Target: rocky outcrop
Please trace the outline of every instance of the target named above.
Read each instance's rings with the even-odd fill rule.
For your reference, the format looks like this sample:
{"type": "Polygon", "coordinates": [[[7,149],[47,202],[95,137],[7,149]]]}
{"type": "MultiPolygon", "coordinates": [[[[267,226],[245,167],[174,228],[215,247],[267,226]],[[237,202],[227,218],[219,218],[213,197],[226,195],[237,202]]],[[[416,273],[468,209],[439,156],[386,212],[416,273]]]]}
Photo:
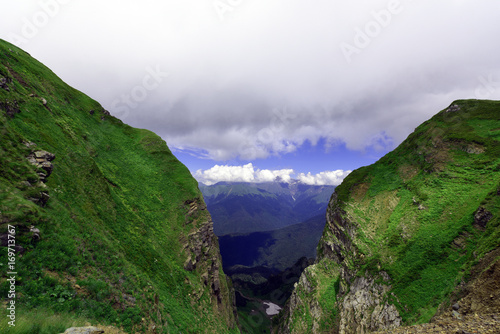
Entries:
{"type": "MultiPolygon", "coordinates": [[[[184,202],[187,210],[185,224],[192,227],[192,232],[189,233],[183,247],[187,254],[187,258],[184,264],[184,269],[188,271],[197,271],[200,275],[203,284],[209,287],[219,309],[221,315],[227,316],[230,314],[234,315],[234,318],[228,316],[227,320],[230,327],[236,327],[237,312],[236,311],[234,291],[230,280],[222,272],[222,260],[220,254],[218,240],[213,230],[213,223],[205,203],[199,198],[184,202]]],[[[195,291],[193,294],[195,299],[199,297],[195,291]]]]}
{"type": "Polygon", "coordinates": [[[41,150],[39,151],[35,151],[30,154],[27,159],[33,165],[40,169],[37,173],[40,178],[40,181],[45,183],[47,179],[51,174],[53,170],[54,166],[51,162],[55,159],[55,155],[51,153],[46,151],[41,150]]]}
{"type": "MultiPolygon", "coordinates": [[[[472,279],[459,294],[463,297],[455,303],[458,307],[457,311],[462,315],[471,314],[497,314],[500,321],[500,248],[497,248],[496,250],[486,255],[472,270],[472,279]]],[[[448,310],[442,313],[446,314],[448,310]]]]}
{"type": "Polygon", "coordinates": [[[482,228],[485,228],[488,223],[493,217],[492,213],[488,211],[485,208],[481,207],[475,212],[474,217],[474,224],[482,228]]]}
{"type": "MultiPolygon", "coordinates": [[[[196,269],[197,265],[202,259],[205,260],[209,255],[216,238],[213,232],[213,221],[208,220],[202,223],[200,227],[188,235],[188,241],[184,247],[188,252],[189,256],[185,263],[184,268],[189,271],[192,271],[196,269]]],[[[186,216],[186,224],[192,224],[195,214],[199,211],[206,211],[206,205],[200,201],[202,199],[197,199],[192,201],[188,201],[184,204],[188,207],[188,212],[186,216]]]]}
{"type": "MultiPolygon", "coordinates": [[[[29,162],[37,168],[36,172],[38,176],[40,181],[36,184],[32,184],[28,181],[24,181],[23,185],[29,188],[40,188],[40,191],[35,192],[31,192],[31,196],[27,199],[43,207],[46,205],[50,198],[49,192],[47,186],[44,184],[47,182],[47,178],[52,174],[54,167],[51,161],[55,160],[55,155],[49,152],[41,150],[30,152],[27,158],[29,162]]],[[[34,144],[30,143],[26,145],[34,144]]]]}
{"type": "Polygon", "coordinates": [[[358,269],[351,266],[356,260],[358,249],[352,242],[357,238],[356,225],[343,209],[336,193],[332,196],[327,213],[327,226],[329,237],[323,238],[324,242],[319,244],[323,252],[322,256],[334,260],[340,267],[340,283],[338,292],[340,316],[339,333],[367,333],[374,330],[395,328],[401,325],[401,318],[395,306],[387,302],[389,292],[391,288],[389,275],[384,272],[380,272],[377,279],[383,283],[375,283],[376,279],[368,274],[362,277],[355,277],[358,269]]]}
{"type": "MultiPolygon", "coordinates": [[[[387,330],[399,327],[401,324],[401,318],[398,311],[395,306],[387,302],[388,294],[391,288],[390,285],[376,283],[374,278],[369,277],[357,277],[350,285],[350,290],[343,298],[340,304],[340,317],[339,333],[369,333],[376,330],[383,329],[387,330]]],[[[390,279],[386,273],[381,273],[384,283],[388,283],[390,279]]]]}
{"type": "Polygon", "coordinates": [[[358,275],[357,268],[353,264],[359,251],[353,242],[357,237],[356,224],[352,222],[347,212],[343,210],[337,194],[333,194],[327,212],[327,223],[323,237],[318,248],[318,257],[315,264],[307,268],[301,276],[282,314],[282,319],[286,319],[280,328],[274,332],[284,334],[308,332],[313,333],[328,333],[332,332],[344,334],[356,333],[363,334],[378,330],[389,330],[400,326],[402,321],[397,308],[388,301],[391,288],[391,279],[386,272],[380,272],[375,278],[366,272],[362,277],[358,275]],[[319,281],[327,274],[338,279],[338,286],[335,290],[336,297],[335,309],[339,311],[326,310],[319,301],[324,298],[318,288],[325,284],[319,281]],[[334,318],[334,322],[327,329],[323,324],[329,318],[334,318]],[[304,317],[310,318],[309,324],[301,322],[304,317]],[[334,269],[325,270],[326,266],[334,269]]]}
{"type": "Polygon", "coordinates": [[[324,242],[320,243],[319,248],[321,256],[327,257],[333,260],[338,264],[342,264],[347,256],[356,257],[356,249],[353,245],[352,241],[355,236],[355,225],[350,222],[347,218],[347,214],[338,204],[338,196],[335,192],[331,199],[328,207],[326,216],[327,222],[325,228],[331,237],[328,239],[323,238],[324,242]]]}
{"type": "Polygon", "coordinates": [[[207,214],[206,205],[199,198],[192,201],[188,201],[184,204],[188,207],[188,212],[186,215],[186,224],[194,224],[198,214],[202,211],[207,219],[199,224],[199,227],[189,234],[187,238],[187,242],[184,246],[188,256],[183,268],[188,271],[194,271],[201,266],[206,266],[207,262],[211,264],[209,270],[203,273],[204,281],[205,285],[211,285],[216,296],[220,295],[220,281],[219,276],[220,260],[214,250],[214,246],[218,245],[216,237],[213,231],[213,222],[207,214]]]}
{"type": "MultiPolygon", "coordinates": [[[[451,306],[447,303],[441,307],[437,314],[429,324],[425,324],[394,329],[390,331],[391,334],[413,334],[470,333],[493,334],[500,333],[500,261],[498,257],[500,254],[500,248],[486,255],[471,271],[472,280],[457,290],[458,299],[451,306]]],[[[390,332],[388,331],[381,331],[373,334],[383,334],[390,332]]]]}

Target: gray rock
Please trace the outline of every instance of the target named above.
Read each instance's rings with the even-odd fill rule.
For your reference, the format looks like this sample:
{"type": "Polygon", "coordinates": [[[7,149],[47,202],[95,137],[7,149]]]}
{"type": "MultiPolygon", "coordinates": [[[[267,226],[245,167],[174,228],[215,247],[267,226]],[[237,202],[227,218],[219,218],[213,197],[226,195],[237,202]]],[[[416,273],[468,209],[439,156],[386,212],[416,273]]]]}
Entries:
{"type": "Polygon", "coordinates": [[[485,228],[487,224],[492,218],[493,217],[492,213],[488,211],[482,207],[481,207],[475,212],[474,217],[474,224],[479,226],[483,228],[485,228]]]}
{"type": "MultiPolygon", "coordinates": [[[[358,277],[351,283],[349,292],[346,295],[342,304],[340,318],[340,333],[349,333],[353,332],[360,333],[366,328],[372,331],[393,329],[400,326],[402,321],[398,311],[394,305],[386,303],[386,297],[390,290],[390,286],[376,283],[376,279],[369,276],[367,277],[358,277]]],[[[387,282],[386,277],[383,278],[387,282]]]]}
{"type": "Polygon", "coordinates": [[[456,112],[461,110],[461,107],[458,105],[454,104],[450,106],[446,111],[446,113],[452,112],[456,112]]]}
{"type": "Polygon", "coordinates": [[[23,144],[28,148],[34,147],[38,145],[37,144],[33,142],[29,141],[24,141],[23,144]]]}
{"type": "Polygon", "coordinates": [[[31,153],[27,158],[30,163],[38,168],[44,169],[37,172],[42,182],[46,182],[47,177],[49,177],[53,171],[54,167],[50,161],[52,161],[56,158],[54,154],[46,151],[41,150],[37,151],[31,153]]]}
{"type": "Polygon", "coordinates": [[[35,233],[40,234],[40,230],[33,225],[30,227],[30,232],[31,232],[35,233]]]}
{"type": "Polygon", "coordinates": [[[73,327],[66,330],[63,334],[100,334],[104,333],[104,330],[102,330],[96,327],[90,326],[86,327],[73,327]]]}
{"type": "Polygon", "coordinates": [[[53,164],[47,161],[45,161],[41,163],[40,166],[45,172],[46,170],[46,177],[50,176],[52,172],[54,167],[53,164]]]}
{"type": "Polygon", "coordinates": [[[1,76],[0,77],[0,88],[1,88],[9,92],[10,92],[10,89],[7,84],[9,83],[9,80],[8,79],[1,76]]]}
{"type": "Polygon", "coordinates": [[[49,161],[53,161],[55,158],[55,154],[45,151],[41,150],[39,151],[37,151],[33,152],[34,155],[36,159],[43,159],[49,161]]]}
{"type": "Polygon", "coordinates": [[[453,310],[458,311],[460,307],[458,303],[455,303],[452,307],[453,310]]]}
{"type": "Polygon", "coordinates": [[[453,311],[452,312],[453,319],[454,318],[458,320],[461,320],[462,318],[460,314],[456,311],[455,310],[453,311]]]}

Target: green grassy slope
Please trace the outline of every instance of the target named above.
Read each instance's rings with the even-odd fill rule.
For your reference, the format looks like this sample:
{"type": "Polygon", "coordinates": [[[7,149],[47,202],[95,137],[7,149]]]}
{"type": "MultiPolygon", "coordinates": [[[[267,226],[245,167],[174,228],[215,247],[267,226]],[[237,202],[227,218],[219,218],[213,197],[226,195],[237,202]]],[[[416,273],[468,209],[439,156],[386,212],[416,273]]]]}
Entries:
{"type": "MultiPolygon", "coordinates": [[[[372,165],[352,172],[337,189],[329,207],[326,227],[318,248],[318,259],[315,265],[309,268],[303,277],[309,282],[296,289],[297,302],[289,314],[291,319],[281,319],[281,327],[290,329],[292,333],[308,332],[327,333],[338,325],[342,302],[356,277],[375,277],[384,270],[390,277],[390,291],[382,302],[395,305],[404,324],[428,322],[442,303],[446,303],[452,292],[462,281],[467,282],[472,267],[481,262],[487,253],[500,246],[500,102],[492,101],[462,100],[455,103],[418,127],[399,147],[372,165]],[[481,221],[478,212],[488,212],[489,221],[481,221]],[[319,305],[320,311],[311,309],[319,305]]],[[[379,280],[379,284],[389,284],[379,280]]]]}
{"type": "MultiPolygon", "coordinates": [[[[64,83],[53,73],[22,50],[0,40],[0,78],[4,83],[0,91],[0,234],[5,234],[9,225],[15,226],[17,231],[16,241],[26,250],[17,260],[17,285],[18,325],[14,330],[7,327],[2,319],[0,326],[1,333],[55,333],[62,330],[66,323],[58,323],[55,328],[45,326],[39,318],[54,313],[70,319],[121,326],[129,332],[182,333],[216,333],[239,332],[235,325],[230,288],[222,271],[217,240],[210,229],[211,221],[195,181],[187,169],[172,154],[162,139],[150,131],[132,128],[111,116],[95,101],[64,83]],[[39,182],[38,170],[25,159],[32,151],[45,150],[56,155],[53,172],[47,179],[46,187],[39,182]],[[199,260],[192,272],[184,269],[188,257],[199,260]],[[40,241],[34,242],[29,228],[32,224],[40,230],[40,241]],[[51,197],[45,204],[45,192],[51,197]]],[[[0,296],[5,302],[8,286],[6,279],[6,257],[0,258],[0,296]]]]}

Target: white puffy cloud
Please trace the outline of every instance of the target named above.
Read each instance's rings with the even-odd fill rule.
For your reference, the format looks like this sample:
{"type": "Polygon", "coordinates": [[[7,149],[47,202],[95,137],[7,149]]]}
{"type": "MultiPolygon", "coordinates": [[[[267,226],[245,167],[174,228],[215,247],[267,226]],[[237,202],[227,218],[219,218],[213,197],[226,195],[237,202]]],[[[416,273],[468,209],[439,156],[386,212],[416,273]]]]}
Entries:
{"type": "Polygon", "coordinates": [[[198,170],[194,173],[194,177],[199,181],[207,185],[211,185],[220,182],[241,182],[258,183],[278,181],[290,183],[294,180],[311,185],[339,185],[342,181],[350,172],[341,170],[333,171],[326,171],[314,175],[310,173],[306,174],[302,173],[296,175],[293,169],[283,169],[279,170],[259,169],[254,167],[252,163],[241,166],[237,166],[217,165],[207,170],[198,170]]]}
{"type": "Polygon", "coordinates": [[[336,186],[341,184],[343,180],[351,171],[335,170],[337,171],[327,171],[316,174],[307,173],[307,174],[301,173],[297,176],[297,180],[305,184],[314,185],[334,185],[336,186]]]}
{"type": "Polygon", "coordinates": [[[263,169],[265,170],[257,169],[251,163],[241,166],[227,166],[217,165],[207,170],[197,170],[194,175],[197,180],[205,184],[210,185],[223,181],[228,182],[248,182],[253,183],[272,182],[278,180],[278,179],[284,182],[290,182],[292,173],[294,173],[293,169],[271,170],[263,169]]]}

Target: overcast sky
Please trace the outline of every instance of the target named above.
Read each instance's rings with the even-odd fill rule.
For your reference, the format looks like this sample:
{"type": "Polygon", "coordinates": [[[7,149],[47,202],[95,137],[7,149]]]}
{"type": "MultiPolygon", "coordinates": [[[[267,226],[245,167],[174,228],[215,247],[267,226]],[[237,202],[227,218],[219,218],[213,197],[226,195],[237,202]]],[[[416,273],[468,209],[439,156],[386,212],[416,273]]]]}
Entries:
{"type": "Polygon", "coordinates": [[[164,138],[175,153],[199,178],[215,181],[226,178],[237,170],[247,174],[251,163],[255,175],[269,175],[292,169],[291,177],[298,178],[312,172],[308,182],[318,182],[329,175],[331,184],[340,182],[342,173],[372,162],[404,140],[414,128],[456,99],[469,98],[500,99],[500,0],[387,1],[291,0],[45,0],[25,1],[3,1],[0,5],[0,37],[20,46],[48,66],[66,82],[97,100],[114,115],[134,126],[153,130],[164,138]]]}

